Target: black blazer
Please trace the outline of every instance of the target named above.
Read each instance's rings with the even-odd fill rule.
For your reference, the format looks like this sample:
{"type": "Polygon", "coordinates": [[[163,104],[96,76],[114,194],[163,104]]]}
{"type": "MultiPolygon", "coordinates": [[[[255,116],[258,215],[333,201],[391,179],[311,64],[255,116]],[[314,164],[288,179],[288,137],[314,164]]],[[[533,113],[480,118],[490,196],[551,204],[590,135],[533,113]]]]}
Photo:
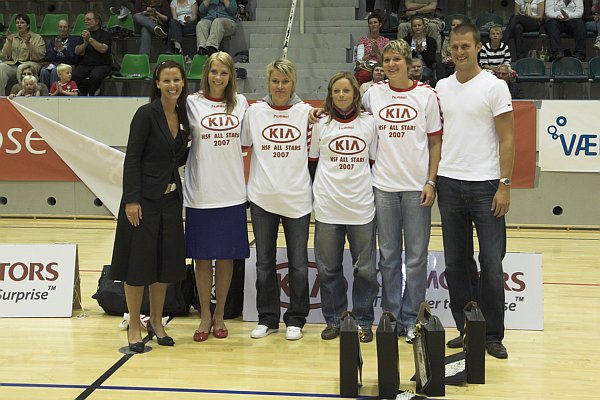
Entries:
{"type": "Polygon", "coordinates": [[[139,108],[132,119],[124,164],[123,179],[123,203],[140,203],[142,198],[157,199],[163,195],[169,183],[175,182],[179,196],[183,199],[181,181],[178,168],[186,163],[187,155],[187,142],[185,133],[180,129],[178,133],[180,140],[175,140],[172,136],[160,100],[156,100],[139,108]]]}
{"type": "MultiPolygon", "coordinates": [[[[433,65],[435,62],[435,57],[437,49],[437,45],[436,40],[429,36],[426,36],[426,40],[427,50],[419,54],[428,68],[433,69],[433,65]]],[[[404,39],[410,46],[412,41],[412,36],[410,35],[406,37],[404,39]]],[[[413,59],[416,55],[416,51],[413,51],[413,59]]]]}

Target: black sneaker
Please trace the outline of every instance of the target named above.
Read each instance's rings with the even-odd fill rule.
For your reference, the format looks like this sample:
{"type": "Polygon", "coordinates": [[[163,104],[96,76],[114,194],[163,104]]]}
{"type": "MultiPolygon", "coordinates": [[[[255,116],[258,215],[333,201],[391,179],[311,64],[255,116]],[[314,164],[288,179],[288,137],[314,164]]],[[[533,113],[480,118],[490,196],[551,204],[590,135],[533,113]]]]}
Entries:
{"type": "Polygon", "coordinates": [[[455,338],[448,341],[447,343],[447,347],[450,348],[462,348],[463,346],[463,337],[464,336],[460,335],[459,336],[455,338]]]}
{"type": "Polygon", "coordinates": [[[361,343],[368,343],[373,341],[373,333],[371,328],[369,327],[364,328],[360,327],[358,332],[359,334],[359,339],[361,343]]]}
{"type": "Polygon", "coordinates": [[[337,338],[339,335],[340,331],[338,327],[328,326],[321,332],[321,338],[324,340],[331,340],[337,338]]]}
{"type": "Polygon", "coordinates": [[[492,356],[499,359],[504,359],[508,358],[508,353],[504,345],[500,342],[490,342],[486,343],[487,352],[492,356]]]}
{"type": "Polygon", "coordinates": [[[153,30],[155,35],[163,39],[167,37],[167,35],[163,28],[159,25],[156,25],[153,30]]]}
{"type": "Polygon", "coordinates": [[[209,56],[219,51],[220,50],[212,46],[208,46],[207,51],[209,56]]]}
{"type": "Polygon", "coordinates": [[[120,7],[113,7],[115,6],[109,8],[109,10],[110,14],[115,15],[119,15],[120,11],[120,7]]]}
{"type": "Polygon", "coordinates": [[[208,51],[207,49],[203,47],[199,47],[197,53],[199,55],[208,55],[208,51]]]}

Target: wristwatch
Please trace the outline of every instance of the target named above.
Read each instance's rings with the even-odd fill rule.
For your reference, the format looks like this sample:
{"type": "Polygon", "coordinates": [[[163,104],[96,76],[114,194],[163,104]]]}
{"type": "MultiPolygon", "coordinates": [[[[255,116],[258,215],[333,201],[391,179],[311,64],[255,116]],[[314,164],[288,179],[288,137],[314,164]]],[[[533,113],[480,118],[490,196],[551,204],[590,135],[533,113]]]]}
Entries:
{"type": "Polygon", "coordinates": [[[499,179],[499,181],[500,183],[506,186],[511,186],[512,182],[510,178],[503,178],[499,179]]]}
{"type": "Polygon", "coordinates": [[[431,180],[427,180],[426,183],[427,184],[428,184],[434,188],[436,188],[436,182],[431,180]]]}

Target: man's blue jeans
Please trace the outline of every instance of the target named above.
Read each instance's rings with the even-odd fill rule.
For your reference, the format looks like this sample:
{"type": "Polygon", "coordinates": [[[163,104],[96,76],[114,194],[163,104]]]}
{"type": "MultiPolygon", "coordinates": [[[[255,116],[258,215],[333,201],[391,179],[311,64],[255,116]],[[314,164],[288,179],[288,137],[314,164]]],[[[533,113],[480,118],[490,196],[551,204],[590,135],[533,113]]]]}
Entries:
{"type": "Polygon", "coordinates": [[[371,327],[374,319],[374,302],[378,292],[378,285],[376,273],[376,263],[375,218],[371,222],[361,225],[346,225],[315,222],[315,238],[314,243],[315,257],[319,273],[322,311],[328,326],[339,327],[341,314],[348,310],[347,289],[342,266],[345,241],[347,235],[352,258],[353,272],[353,280],[352,295],[353,311],[360,327],[371,327]]]}
{"type": "Polygon", "coordinates": [[[431,220],[431,207],[420,206],[421,191],[391,192],[386,192],[374,187],[378,238],[380,256],[379,265],[382,281],[382,309],[392,313],[400,323],[399,330],[415,325],[420,304],[425,300],[427,280],[427,265],[431,220]],[[402,288],[403,280],[402,263],[403,240],[404,238],[406,278],[404,292],[402,288]]]}
{"type": "Polygon", "coordinates": [[[280,285],[277,277],[276,264],[277,238],[280,220],[283,226],[286,242],[288,261],[289,306],[283,317],[286,326],[304,327],[309,311],[308,266],[308,258],[307,249],[310,214],[297,218],[289,218],[268,212],[252,202],[250,207],[253,231],[256,244],[256,255],[257,259],[256,268],[257,277],[256,286],[256,303],[259,319],[259,323],[273,329],[277,329],[280,318],[280,285]]]}
{"type": "Polygon", "coordinates": [[[504,335],[504,305],[505,299],[502,263],[506,250],[506,230],[504,217],[496,218],[491,210],[492,201],[499,184],[499,180],[479,181],[463,181],[439,176],[437,182],[438,203],[441,216],[446,272],[445,274],[450,296],[450,307],[459,332],[464,332],[464,317],[463,310],[468,301],[478,301],[486,321],[486,342],[502,342],[504,335]],[[474,292],[472,265],[474,264],[472,241],[472,222],[475,226],[479,244],[479,260],[481,273],[479,279],[479,293],[474,292]]]}

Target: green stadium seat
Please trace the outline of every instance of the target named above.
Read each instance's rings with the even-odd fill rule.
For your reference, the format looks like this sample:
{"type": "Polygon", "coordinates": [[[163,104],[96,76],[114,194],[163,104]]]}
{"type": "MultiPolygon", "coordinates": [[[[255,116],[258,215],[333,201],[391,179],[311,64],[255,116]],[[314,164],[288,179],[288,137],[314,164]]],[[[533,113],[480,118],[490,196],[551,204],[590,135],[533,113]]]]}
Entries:
{"type": "Polygon", "coordinates": [[[544,62],[539,59],[535,58],[523,58],[518,60],[517,60],[514,66],[514,69],[517,73],[517,82],[549,82],[550,76],[546,74],[546,70],[544,62]]]}
{"type": "Polygon", "coordinates": [[[82,32],[85,28],[84,19],[84,14],[78,14],[76,18],[72,29],[70,34],[73,36],[81,36],[82,32]]]}
{"type": "Polygon", "coordinates": [[[121,66],[118,74],[112,75],[112,78],[119,80],[132,80],[149,79],[152,74],[150,67],[148,56],[145,54],[125,54],[121,63],[121,66]]]}
{"type": "Polygon", "coordinates": [[[588,68],[588,77],[590,82],[600,82],[600,57],[594,57],[589,61],[588,68]]]}
{"type": "Polygon", "coordinates": [[[157,60],[157,65],[165,61],[170,60],[177,62],[179,64],[185,69],[185,60],[183,55],[181,54],[160,54],[157,60]]]}
{"type": "Polygon", "coordinates": [[[188,80],[200,80],[202,77],[204,67],[208,58],[208,55],[200,55],[196,54],[193,58],[188,76],[188,80]]]}

